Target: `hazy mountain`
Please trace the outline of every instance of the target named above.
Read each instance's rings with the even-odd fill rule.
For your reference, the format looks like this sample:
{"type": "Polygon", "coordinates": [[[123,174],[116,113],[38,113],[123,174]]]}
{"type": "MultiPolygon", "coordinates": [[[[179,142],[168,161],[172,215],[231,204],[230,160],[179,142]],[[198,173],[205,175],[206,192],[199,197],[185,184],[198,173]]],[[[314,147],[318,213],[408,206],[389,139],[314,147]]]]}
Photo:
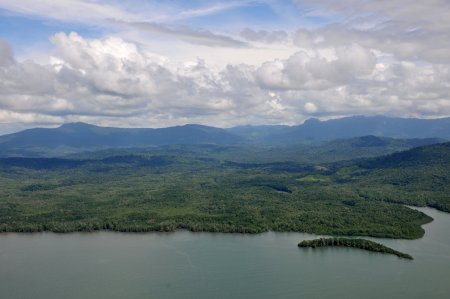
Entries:
{"type": "Polygon", "coordinates": [[[56,128],[41,128],[31,129],[12,134],[0,136],[0,152],[4,153],[13,150],[16,152],[25,151],[32,151],[38,149],[53,149],[57,148],[62,151],[67,148],[93,148],[126,147],[172,144],[232,144],[243,141],[241,137],[232,134],[222,129],[212,127],[197,125],[188,125],[157,129],[141,129],[123,128],[101,127],[83,123],[69,123],[56,128]]]}
{"type": "MultiPolygon", "coordinates": [[[[188,125],[156,129],[144,128],[133,129],[125,128],[101,127],[83,123],[69,123],[56,128],[38,128],[26,130],[12,134],[0,136],[0,155],[33,156],[52,156],[72,153],[87,149],[137,147],[157,145],[186,144],[208,144],[229,145],[246,143],[284,144],[297,144],[310,145],[317,142],[374,135],[363,140],[355,141],[360,143],[360,147],[364,148],[365,144],[374,147],[390,146],[391,141],[382,140],[374,137],[390,137],[406,139],[417,138],[437,138],[450,139],[450,118],[434,119],[430,120],[393,118],[378,116],[370,117],[356,116],[326,121],[311,119],[298,126],[243,126],[225,129],[199,125],[188,125]]],[[[422,145],[424,141],[418,140],[410,146],[422,145]]],[[[429,140],[424,142],[433,143],[437,140],[429,140]]],[[[351,144],[352,148],[358,147],[358,144],[351,144]]],[[[343,146],[338,142],[335,146],[343,146]]]]}
{"type": "Polygon", "coordinates": [[[276,136],[279,134],[284,134],[289,131],[290,127],[286,125],[261,125],[257,126],[248,125],[244,126],[238,126],[226,129],[229,132],[242,137],[251,142],[254,141],[259,142],[257,141],[262,141],[266,140],[270,136],[276,136]]]}
{"type": "Polygon", "coordinates": [[[435,137],[439,138],[450,139],[450,118],[432,119],[394,118],[382,116],[355,116],[323,121],[316,119],[308,119],[304,124],[296,126],[278,126],[274,127],[260,126],[246,126],[229,129],[230,132],[253,139],[251,140],[270,143],[275,142],[289,143],[307,140],[329,140],[371,135],[377,136],[407,139],[414,138],[426,138],[435,137]]]}

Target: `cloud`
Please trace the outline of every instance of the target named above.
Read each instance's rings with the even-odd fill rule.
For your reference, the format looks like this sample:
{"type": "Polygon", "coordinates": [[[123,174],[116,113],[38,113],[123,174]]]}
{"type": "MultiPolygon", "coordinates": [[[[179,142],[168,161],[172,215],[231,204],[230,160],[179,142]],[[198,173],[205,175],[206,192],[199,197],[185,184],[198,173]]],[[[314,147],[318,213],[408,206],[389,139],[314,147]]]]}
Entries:
{"type": "Polygon", "coordinates": [[[306,112],[310,113],[314,113],[318,111],[318,107],[313,103],[312,102],[308,102],[304,104],[304,108],[306,112]]]}
{"type": "Polygon", "coordinates": [[[12,50],[8,43],[7,43],[4,41],[0,40],[0,66],[6,66],[10,65],[14,63],[14,59],[12,50]]]}
{"type": "Polygon", "coordinates": [[[328,16],[328,24],[308,30],[300,30],[298,36],[294,36],[294,41],[298,46],[313,45],[317,46],[344,45],[350,42],[356,42],[363,46],[395,55],[398,60],[424,60],[434,63],[450,63],[450,55],[448,51],[450,44],[448,37],[450,30],[450,2],[443,0],[417,1],[413,2],[405,0],[393,1],[384,0],[378,1],[345,0],[340,2],[320,0],[316,1],[308,0],[297,0],[298,6],[313,16],[328,16]]]}
{"type": "Polygon", "coordinates": [[[163,19],[171,20],[171,21],[188,19],[213,15],[219,13],[237,8],[253,5],[252,4],[257,1],[247,1],[241,0],[239,1],[223,3],[213,3],[212,5],[204,7],[191,9],[186,10],[174,15],[168,16],[164,16],[163,19]]]}
{"type": "Polygon", "coordinates": [[[273,43],[280,43],[284,42],[288,39],[288,35],[285,31],[281,30],[273,31],[260,30],[256,31],[249,28],[246,28],[240,33],[241,37],[245,38],[247,40],[256,42],[273,43]]]}
{"type": "Polygon", "coordinates": [[[355,26],[368,25],[388,26],[398,31],[415,29],[419,26],[423,28],[435,31],[446,31],[450,28],[450,24],[448,21],[450,17],[450,3],[445,0],[440,0],[418,1],[413,2],[406,0],[388,1],[390,0],[370,0],[366,1],[358,0],[344,0],[339,2],[323,0],[295,0],[300,8],[307,8],[310,15],[322,15],[325,13],[343,18],[355,26]]]}
{"type": "MultiPolygon", "coordinates": [[[[132,9],[127,5],[111,2],[80,0],[66,0],[56,1],[49,0],[37,1],[26,0],[13,2],[0,0],[0,7],[15,13],[40,18],[72,23],[78,23],[99,26],[106,30],[116,27],[130,27],[142,31],[177,38],[186,42],[213,47],[249,47],[248,43],[223,34],[218,34],[206,29],[190,27],[186,25],[172,24],[173,22],[205,16],[249,5],[255,1],[245,1],[225,3],[217,3],[201,7],[197,7],[185,10],[168,6],[163,6],[153,2],[140,3],[140,10],[132,9]]],[[[123,28],[115,28],[117,32],[123,28]]]]}
{"type": "Polygon", "coordinates": [[[50,101],[40,97],[52,97],[54,93],[54,77],[53,70],[48,66],[43,66],[34,62],[29,60],[22,62],[18,62],[14,59],[12,51],[9,45],[5,42],[0,40],[0,109],[36,110],[42,103],[50,101]]]}
{"type": "Polygon", "coordinates": [[[71,0],[42,0],[38,1],[32,0],[23,0],[14,2],[6,0],[0,0],[0,7],[6,10],[20,14],[48,19],[58,20],[65,22],[77,22],[100,23],[105,20],[114,19],[132,22],[133,21],[139,21],[170,22],[208,16],[234,9],[253,5],[259,1],[250,0],[234,1],[228,1],[226,4],[219,1],[201,1],[187,5],[177,5],[176,1],[162,4],[154,1],[139,1],[138,5],[134,6],[120,1],[113,1],[71,0]]]}
{"type": "MultiPolygon", "coordinates": [[[[201,31],[188,27],[176,27],[150,23],[134,23],[130,27],[141,26],[154,33],[169,35],[197,44],[223,47],[214,50],[209,57],[220,56],[225,62],[227,55],[243,54],[237,63],[214,65],[214,59],[202,59],[204,52],[194,52],[185,59],[178,59],[154,48],[151,44],[139,43],[113,35],[97,38],[88,38],[76,33],[57,33],[50,38],[53,45],[48,63],[16,59],[8,43],[0,40],[0,123],[54,124],[69,121],[84,121],[102,125],[146,127],[157,127],[190,123],[200,123],[225,127],[242,124],[296,124],[312,116],[326,118],[357,114],[385,114],[395,116],[437,117],[450,115],[450,101],[448,92],[450,85],[450,69],[449,54],[441,50],[447,41],[435,40],[435,56],[428,58],[430,45],[426,45],[417,36],[418,32],[395,32],[392,37],[381,29],[364,29],[334,24],[312,29],[301,29],[288,33],[252,29],[244,30],[243,37],[254,47],[242,47],[239,41],[207,31],[201,31]],[[267,44],[267,48],[282,47],[288,49],[283,56],[269,50],[266,61],[249,63],[251,57],[267,44]]],[[[433,42],[438,35],[431,34],[433,42]]]]}
{"type": "Polygon", "coordinates": [[[4,0],[0,0],[0,7],[6,10],[25,15],[38,17],[48,19],[57,20],[65,22],[82,22],[97,23],[102,20],[110,18],[111,19],[130,19],[139,18],[138,14],[128,12],[120,7],[104,3],[99,3],[87,0],[60,0],[56,1],[50,0],[42,0],[38,1],[30,0],[12,1],[4,0]]]}
{"type": "Polygon", "coordinates": [[[298,52],[285,60],[278,60],[264,63],[257,71],[257,76],[261,84],[268,88],[297,90],[298,89],[326,89],[331,87],[350,83],[356,80],[363,79],[374,71],[376,60],[375,56],[371,51],[356,44],[353,44],[346,47],[339,47],[332,50],[331,58],[321,54],[317,51],[310,53],[303,51],[298,52]]]}
{"type": "Polygon", "coordinates": [[[173,36],[190,43],[214,47],[231,47],[238,48],[251,46],[247,43],[224,35],[216,34],[208,30],[202,29],[195,29],[188,26],[172,25],[172,26],[161,24],[146,22],[132,22],[114,21],[114,23],[131,26],[140,30],[153,33],[173,36]]]}
{"type": "Polygon", "coordinates": [[[234,123],[243,118],[249,109],[253,109],[257,119],[271,106],[259,104],[265,101],[264,94],[253,81],[252,67],[244,66],[235,67],[231,66],[214,72],[204,61],[188,62],[177,62],[155,54],[135,44],[116,37],[111,37],[100,39],[86,39],[75,33],[68,34],[60,33],[51,38],[55,48],[50,65],[40,65],[30,61],[16,62],[10,66],[0,68],[1,95],[0,110],[3,114],[3,120],[31,122],[36,121],[60,121],[80,120],[104,124],[148,126],[160,126],[190,122],[213,123],[223,125],[234,123]]]}

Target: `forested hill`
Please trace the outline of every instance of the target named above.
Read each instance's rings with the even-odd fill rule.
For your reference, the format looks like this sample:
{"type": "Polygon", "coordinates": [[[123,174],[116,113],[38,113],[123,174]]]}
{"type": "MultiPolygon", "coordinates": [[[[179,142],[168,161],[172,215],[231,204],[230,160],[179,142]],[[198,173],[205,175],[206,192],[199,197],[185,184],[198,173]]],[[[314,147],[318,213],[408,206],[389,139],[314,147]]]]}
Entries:
{"type": "Polygon", "coordinates": [[[389,155],[362,161],[360,165],[367,168],[387,168],[414,167],[414,168],[426,166],[427,167],[440,166],[438,167],[446,166],[446,167],[450,166],[450,142],[436,144],[417,147],[405,151],[394,153],[389,155]]]}
{"type": "Polygon", "coordinates": [[[381,200],[391,202],[423,206],[427,205],[443,211],[450,212],[450,142],[432,145],[415,148],[381,157],[359,161],[353,170],[353,174],[359,173],[353,176],[351,183],[352,187],[358,186],[361,197],[381,200]]]}

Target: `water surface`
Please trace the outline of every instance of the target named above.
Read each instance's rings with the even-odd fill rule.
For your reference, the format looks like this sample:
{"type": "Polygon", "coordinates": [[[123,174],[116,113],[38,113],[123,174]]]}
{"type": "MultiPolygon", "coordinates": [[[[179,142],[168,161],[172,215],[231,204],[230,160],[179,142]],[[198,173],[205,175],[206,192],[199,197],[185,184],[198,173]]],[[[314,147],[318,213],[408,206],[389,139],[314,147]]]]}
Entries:
{"type": "Polygon", "coordinates": [[[47,233],[31,234],[0,234],[0,298],[14,299],[19,298],[47,299],[58,298],[94,298],[98,299],[131,298],[350,298],[450,298],[450,215],[428,208],[419,208],[436,220],[424,226],[426,233],[424,238],[410,241],[402,240],[372,239],[398,250],[411,254],[415,258],[412,262],[395,256],[344,248],[300,249],[296,245],[300,240],[316,238],[317,236],[298,233],[266,233],[258,235],[195,233],[184,231],[173,233],[150,233],[140,234],[107,232],[60,234],[47,233]]]}

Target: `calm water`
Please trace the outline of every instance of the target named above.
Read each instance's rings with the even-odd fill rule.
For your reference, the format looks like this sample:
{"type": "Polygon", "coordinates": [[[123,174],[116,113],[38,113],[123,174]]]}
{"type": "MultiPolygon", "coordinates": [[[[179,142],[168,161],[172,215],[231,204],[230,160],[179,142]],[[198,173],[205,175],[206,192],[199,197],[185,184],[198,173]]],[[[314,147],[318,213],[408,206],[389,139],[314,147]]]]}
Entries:
{"type": "Polygon", "coordinates": [[[181,232],[171,233],[128,234],[107,232],[66,234],[62,235],[49,233],[35,234],[0,234],[0,298],[10,299],[23,298],[43,299],[62,298],[140,298],[353,298],[450,298],[450,215],[426,208],[419,209],[433,217],[436,221],[424,226],[426,234],[423,239],[411,241],[377,239],[382,243],[413,255],[414,261],[400,259],[395,256],[385,255],[353,249],[335,248],[315,250],[297,248],[297,242],[317,236],[295,233],[267,233],[259,235],[218,234],[181,232]]]}

